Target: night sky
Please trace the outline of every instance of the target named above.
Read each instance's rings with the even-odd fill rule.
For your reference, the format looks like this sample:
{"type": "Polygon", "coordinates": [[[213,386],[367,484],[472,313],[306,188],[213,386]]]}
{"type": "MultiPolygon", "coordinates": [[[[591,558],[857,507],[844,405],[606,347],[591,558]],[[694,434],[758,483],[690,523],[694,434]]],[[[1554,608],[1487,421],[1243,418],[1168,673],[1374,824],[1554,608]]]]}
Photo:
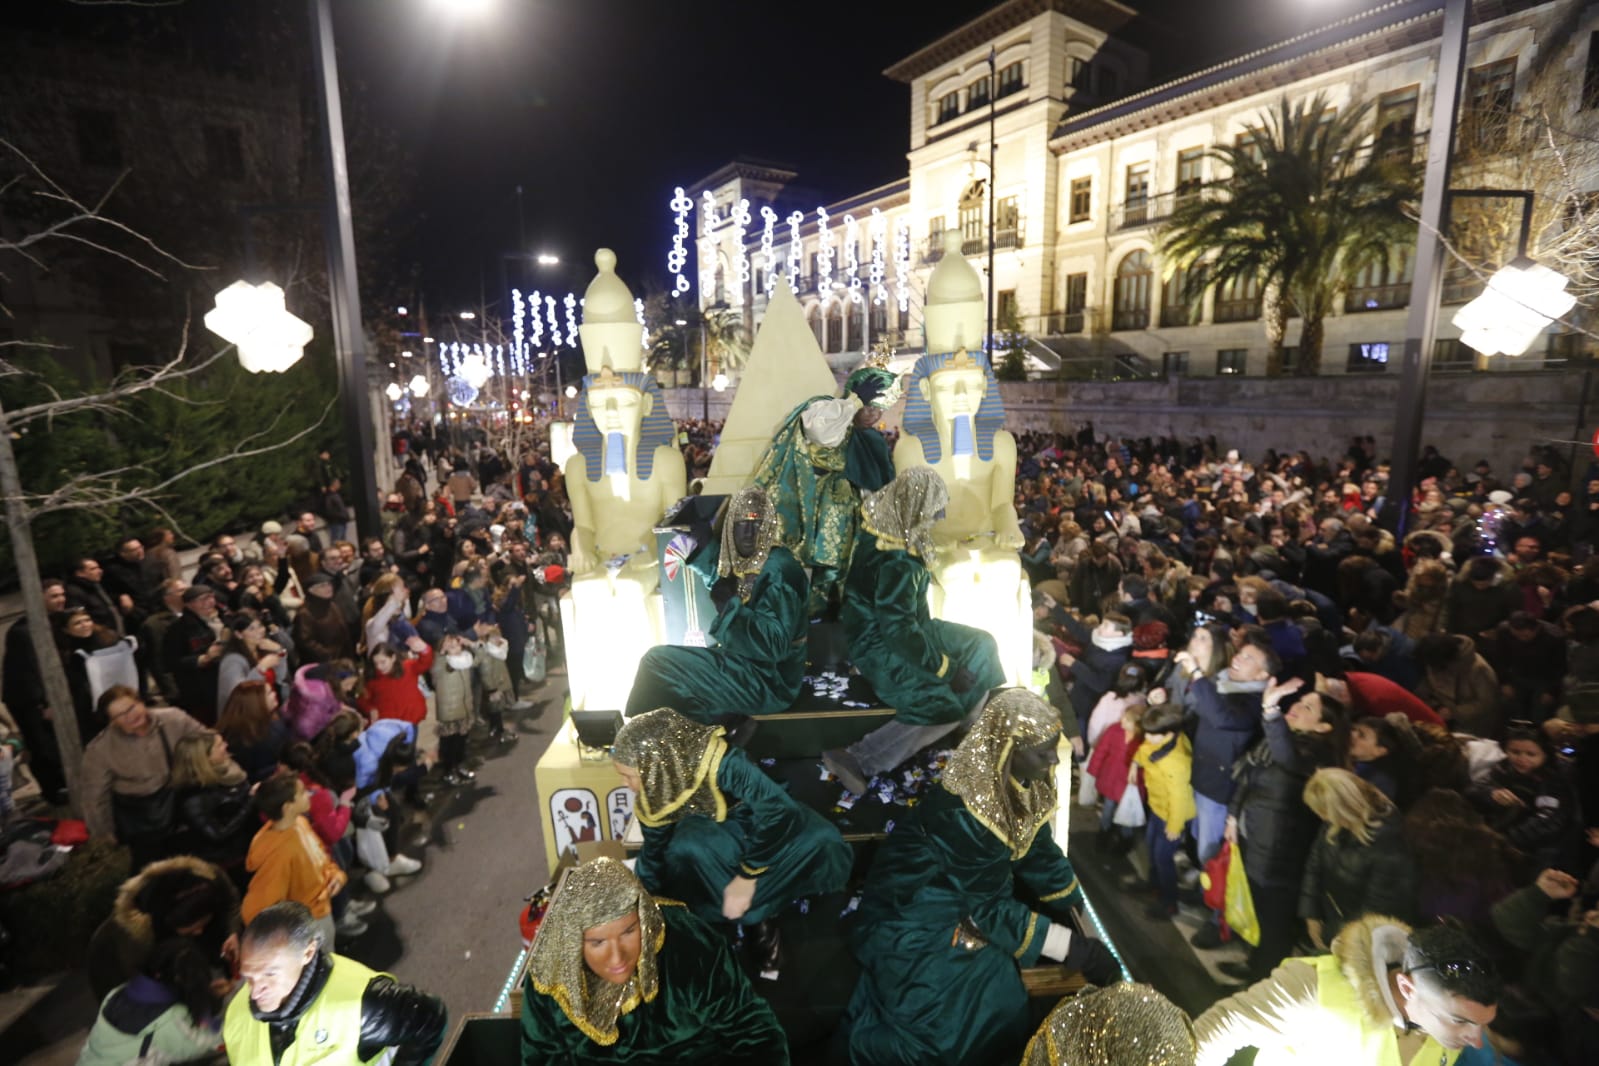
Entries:
{"type": "MultiPolygon", "coordinates": [[[[649,282],[664,286],[671,192],[739,156],[789,163],[824,202],[904,176],[909,88],[882,77],[882,69],[993,6],[980,0],[924,0],[916,5],[867,0],[837,5],[772,4],[751,0],[482,0],[489,13],[470,20],[445,15],[449,0],[333,0],[345,92],[392,130],[417,169],[414,194],[395,223],[409,238],[404,274],[414,273],[431,310],[477,306],[481,285],[494,303],[502,253],[519,249],[516,185],[520,184],[527,250],[559,254],[563,265],[545,288],[581,290],[591,276],[594,247],[613,246],[624,278],[642,296],[649,282]]],[[[1160,56],[1157,69],[1171,76],[1371,5],[1374,0],[1143,0],[1134,34],[1160,56]]],[[[262,0],[188,0],[163,18],[236,25],[260,13],[262,0]]],[[[87,8],[53,0],[24,6],[34,28],[121,17],[115,7],[87,8]]],[[[278,1],[275,18],[300,19],[304,4],[278,1]]]]}

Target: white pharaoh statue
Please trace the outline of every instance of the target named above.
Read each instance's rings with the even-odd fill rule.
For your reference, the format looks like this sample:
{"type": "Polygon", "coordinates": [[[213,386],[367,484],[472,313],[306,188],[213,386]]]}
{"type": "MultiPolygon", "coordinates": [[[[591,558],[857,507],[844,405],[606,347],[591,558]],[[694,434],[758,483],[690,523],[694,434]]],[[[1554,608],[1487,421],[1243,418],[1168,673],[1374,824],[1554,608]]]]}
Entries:
{"type": "Polygon", "coordinates": [[[570,559],[572,590],[561,602],[572,705],[575,709],[623,709],[639,660],[647,649],[660,642],[663,629],[658,570],[653,530],[671,505],[686,495],[686,472],[681,454],[673,444],[674,430],[655,379],[643,371],[643,349],[631,292],[615,273],[615,253],[601,248],[594,257],[600,271],[585,293],[581,338],[587,370],[573,433],[574,453],[563,471],[574,520],[570,559]]]}
{"type": "Polygon", "coordinates": [[[1004,405],[987,356],[981,350],[985,316],[982,282],[961,251],[958,232],[946,233],[946,252],[929,279],[925,309],[926,354],[915,363],[907,389],[902,434],[892,456],[897,473],[920,465],[933,468],[951,492],[945,518],[933,528],[940,558],[930,592],[930,609],[936,618],[961,621],[977,619],[996,637],[1008,684],[1024,684],[1031,676],[1031,608],[1028,584],[1017,553],[1024,543],[1014,505],[1016,441],[1003,427],[1004,405]]]}

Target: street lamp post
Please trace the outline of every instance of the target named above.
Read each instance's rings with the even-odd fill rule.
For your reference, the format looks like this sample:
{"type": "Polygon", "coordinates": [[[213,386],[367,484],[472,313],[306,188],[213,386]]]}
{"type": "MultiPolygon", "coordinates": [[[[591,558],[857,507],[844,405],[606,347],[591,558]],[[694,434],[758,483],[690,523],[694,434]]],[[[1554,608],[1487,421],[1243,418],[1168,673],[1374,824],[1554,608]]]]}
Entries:
{"type": "Polygon", "coordinates": [[[318,93],[323,112],[323,135],[328,183],[326,233],[333,337],[340,370],[341,405],[345,426],[345,446],[349,453],[350,491],[360,534],[371,535],[380,529],[374,462],[375,442],[368,392],[365,343],[360,308],[349,189],[348,167],[329,0],[309,0],[318,93]]]}

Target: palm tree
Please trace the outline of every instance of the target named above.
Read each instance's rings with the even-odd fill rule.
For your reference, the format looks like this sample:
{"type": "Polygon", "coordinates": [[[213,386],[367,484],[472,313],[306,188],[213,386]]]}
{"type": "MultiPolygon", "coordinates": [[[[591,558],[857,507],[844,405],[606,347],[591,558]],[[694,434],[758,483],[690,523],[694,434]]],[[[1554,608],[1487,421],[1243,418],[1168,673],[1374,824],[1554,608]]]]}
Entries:
{"type": "Polygon", "coordinates": [[[1215,147],[1207,154],[1231,173],[1205,183],[1196,195],[1180,199],[1159,235],[1167,275],[1184,270],[1184,296],[1196,303],[1205,286],[1258,283],[1263,291],[1269,374],[1280,374],[1287,323],[1293,313],[1301,317],[1299,374],[1313,375],[1319,371],[1325,317],[1362,268],[1384,263],[1396,268],[1404,249],[1413,244],[1414,223],[1406,211],[1417,197],[1419,169],[1408,153],[1378,150],[1366,125],[1370,103],[1337,113],[1321,93],[1295,105],[1284,98],[1274,110],[1264,112],[1234,145],[1215,147]]]}

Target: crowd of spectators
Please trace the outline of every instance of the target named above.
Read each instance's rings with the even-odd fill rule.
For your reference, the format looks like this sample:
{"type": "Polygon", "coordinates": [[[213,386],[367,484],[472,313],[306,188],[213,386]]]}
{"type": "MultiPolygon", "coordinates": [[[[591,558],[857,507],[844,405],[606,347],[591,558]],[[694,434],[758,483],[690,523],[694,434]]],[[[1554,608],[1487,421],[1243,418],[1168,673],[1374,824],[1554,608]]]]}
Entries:
{"type": "Polygon", "coordinates": [[[1540,450],[1504,477],[1484,461],[1463,469],[1429,446],[1401,541],[1384,499],[1388,470],[1368,437],[1333,459],[1271,452],[1252,462],[1209,441],[1096,439],[1088,427],[1076,436],[1022,435],[1016,501],[1026,538],[1022,559],[1033,584],[1036,655],[1086,771],[1078,802],[1101,808],[1097,855],[1107,865],[1141,843],[1151,873],[1124,878],[1125,891],[1150,893],[1148,917],[1163,921],[1186,902],[1210,919],[1191,937],[1198,947],[1216,948],[1231,932],[1192,882],[1224,844],[1246,871],[1260,932],[1247,961],[1221,964],[1230,978],[1259,981],[1300,946],[1323,951],[1342,926],[1367,913],[1416,922],[1457,921],[1501,945],[1503,969],[1520,982],[1492,1036],[1533,1061],[1593,1062],[1599,1053],[1599,940],[1582,934],[1599,920],[1599,620],[1599,471],[1588,470],[1584,495],[1573,497],[1560,456],[1540,450]]]}

